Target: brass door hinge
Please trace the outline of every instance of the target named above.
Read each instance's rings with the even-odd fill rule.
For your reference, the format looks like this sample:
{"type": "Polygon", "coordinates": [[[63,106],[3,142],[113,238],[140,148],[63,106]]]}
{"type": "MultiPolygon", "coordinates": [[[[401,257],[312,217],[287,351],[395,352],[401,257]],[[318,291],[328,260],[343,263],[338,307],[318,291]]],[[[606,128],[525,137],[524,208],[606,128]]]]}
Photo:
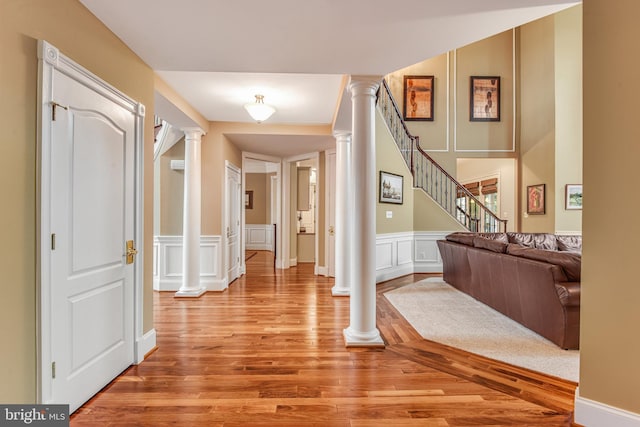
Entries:
{"type": "Polygon", "coordinates": [[[55,121],[56,119],[56,111],[57,107],[63,108],[64,110],[68,110],[68,107],[62,105],[52,101],[51,106],[52,104],[52,121],[55,121]]]}

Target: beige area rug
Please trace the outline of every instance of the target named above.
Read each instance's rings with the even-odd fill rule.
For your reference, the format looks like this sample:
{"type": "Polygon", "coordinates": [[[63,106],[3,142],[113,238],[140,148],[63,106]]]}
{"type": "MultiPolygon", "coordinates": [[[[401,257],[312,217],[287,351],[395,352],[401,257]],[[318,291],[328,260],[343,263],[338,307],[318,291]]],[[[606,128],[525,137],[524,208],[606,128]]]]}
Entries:
{"type": "Polygon", "coordinates": [[[385,296],[423,338],[444,344],[470,352],[572,381],[578,382],[579,374],[579,350],[562,350],[551,342],[491,308],[449,285],[440,278],[431,278],[385,293],[385,296]]]}

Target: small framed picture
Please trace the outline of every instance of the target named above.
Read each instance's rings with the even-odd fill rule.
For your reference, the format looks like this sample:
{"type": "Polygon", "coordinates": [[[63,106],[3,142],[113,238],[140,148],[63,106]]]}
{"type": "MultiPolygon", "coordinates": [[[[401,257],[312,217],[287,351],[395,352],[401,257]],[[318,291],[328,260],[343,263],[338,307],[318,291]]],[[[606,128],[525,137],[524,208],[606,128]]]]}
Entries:
{"type": "Polygon", "coordinates": [[[500,121],[500,77],[496,76],[470,76],[470,121],[500,121]]]}
{"type": "Polygon", "coordinates": [[[246,191],[245,192],[245,209],[253,209],[253,190],[248,190],[246,191]]]}
{"type": "Polygon", "coordinates": [[[582,210],[582,184],[567,184],[565,192],[565,209],[570,210],[582,210]]]}
{"type": "Polygon", "coordinates": [[[434,121],[434,76],[404,76],[404,119],[407,121],[434,121]]]}
{"type": "Polygon", "coordinates": [[[545,214],[545,184],[538,184],[536,185],[527,186],[527,214],[545,214]]]}
{"type": "Polygon", "coordinates": [[[403,204],[403,176],[394,174],[388,172],[380,171],[380,179],[379,202],[384,203],[403,204]]]}

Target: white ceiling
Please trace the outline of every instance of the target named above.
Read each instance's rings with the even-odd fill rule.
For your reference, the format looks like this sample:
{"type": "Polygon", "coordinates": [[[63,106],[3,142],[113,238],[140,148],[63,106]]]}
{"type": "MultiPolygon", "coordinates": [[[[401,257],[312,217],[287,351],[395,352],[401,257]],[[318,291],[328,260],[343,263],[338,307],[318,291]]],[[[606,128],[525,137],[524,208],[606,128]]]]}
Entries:
{"type": "MultiPolygon", "coordinates": [[[[343,75],[383,75],[579,3],[579,1],[553,0],[389,0],[271,0],[267,2],[256,0],[79,0],[209,121],[251,121],[241,105],[253,101],[256,93],[265,94],[265,101],[278,109],[268,123],[305,124],[330,124],[342,94],[340,90],[343,75]]],[[[260,136],[238,136],[239,143],[246,144],[260,136]]]]}

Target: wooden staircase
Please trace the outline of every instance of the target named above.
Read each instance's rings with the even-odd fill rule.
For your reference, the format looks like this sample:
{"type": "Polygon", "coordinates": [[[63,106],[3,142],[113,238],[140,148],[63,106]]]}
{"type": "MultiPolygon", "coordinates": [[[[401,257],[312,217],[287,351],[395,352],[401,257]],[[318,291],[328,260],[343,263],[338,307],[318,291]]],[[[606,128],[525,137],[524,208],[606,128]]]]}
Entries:
{"type": "Polygon", "coordinates": [[[448,173],[420,147],[419,137],[411,134],[406,125],[399,108],[392,95],[387,83],[384,79],[377,95],[377,106],[413,177],[413,186],[422,190],[468,230],[475,232],[506,232],[507,220],[499,218],[467,189],[448,173]]]}

